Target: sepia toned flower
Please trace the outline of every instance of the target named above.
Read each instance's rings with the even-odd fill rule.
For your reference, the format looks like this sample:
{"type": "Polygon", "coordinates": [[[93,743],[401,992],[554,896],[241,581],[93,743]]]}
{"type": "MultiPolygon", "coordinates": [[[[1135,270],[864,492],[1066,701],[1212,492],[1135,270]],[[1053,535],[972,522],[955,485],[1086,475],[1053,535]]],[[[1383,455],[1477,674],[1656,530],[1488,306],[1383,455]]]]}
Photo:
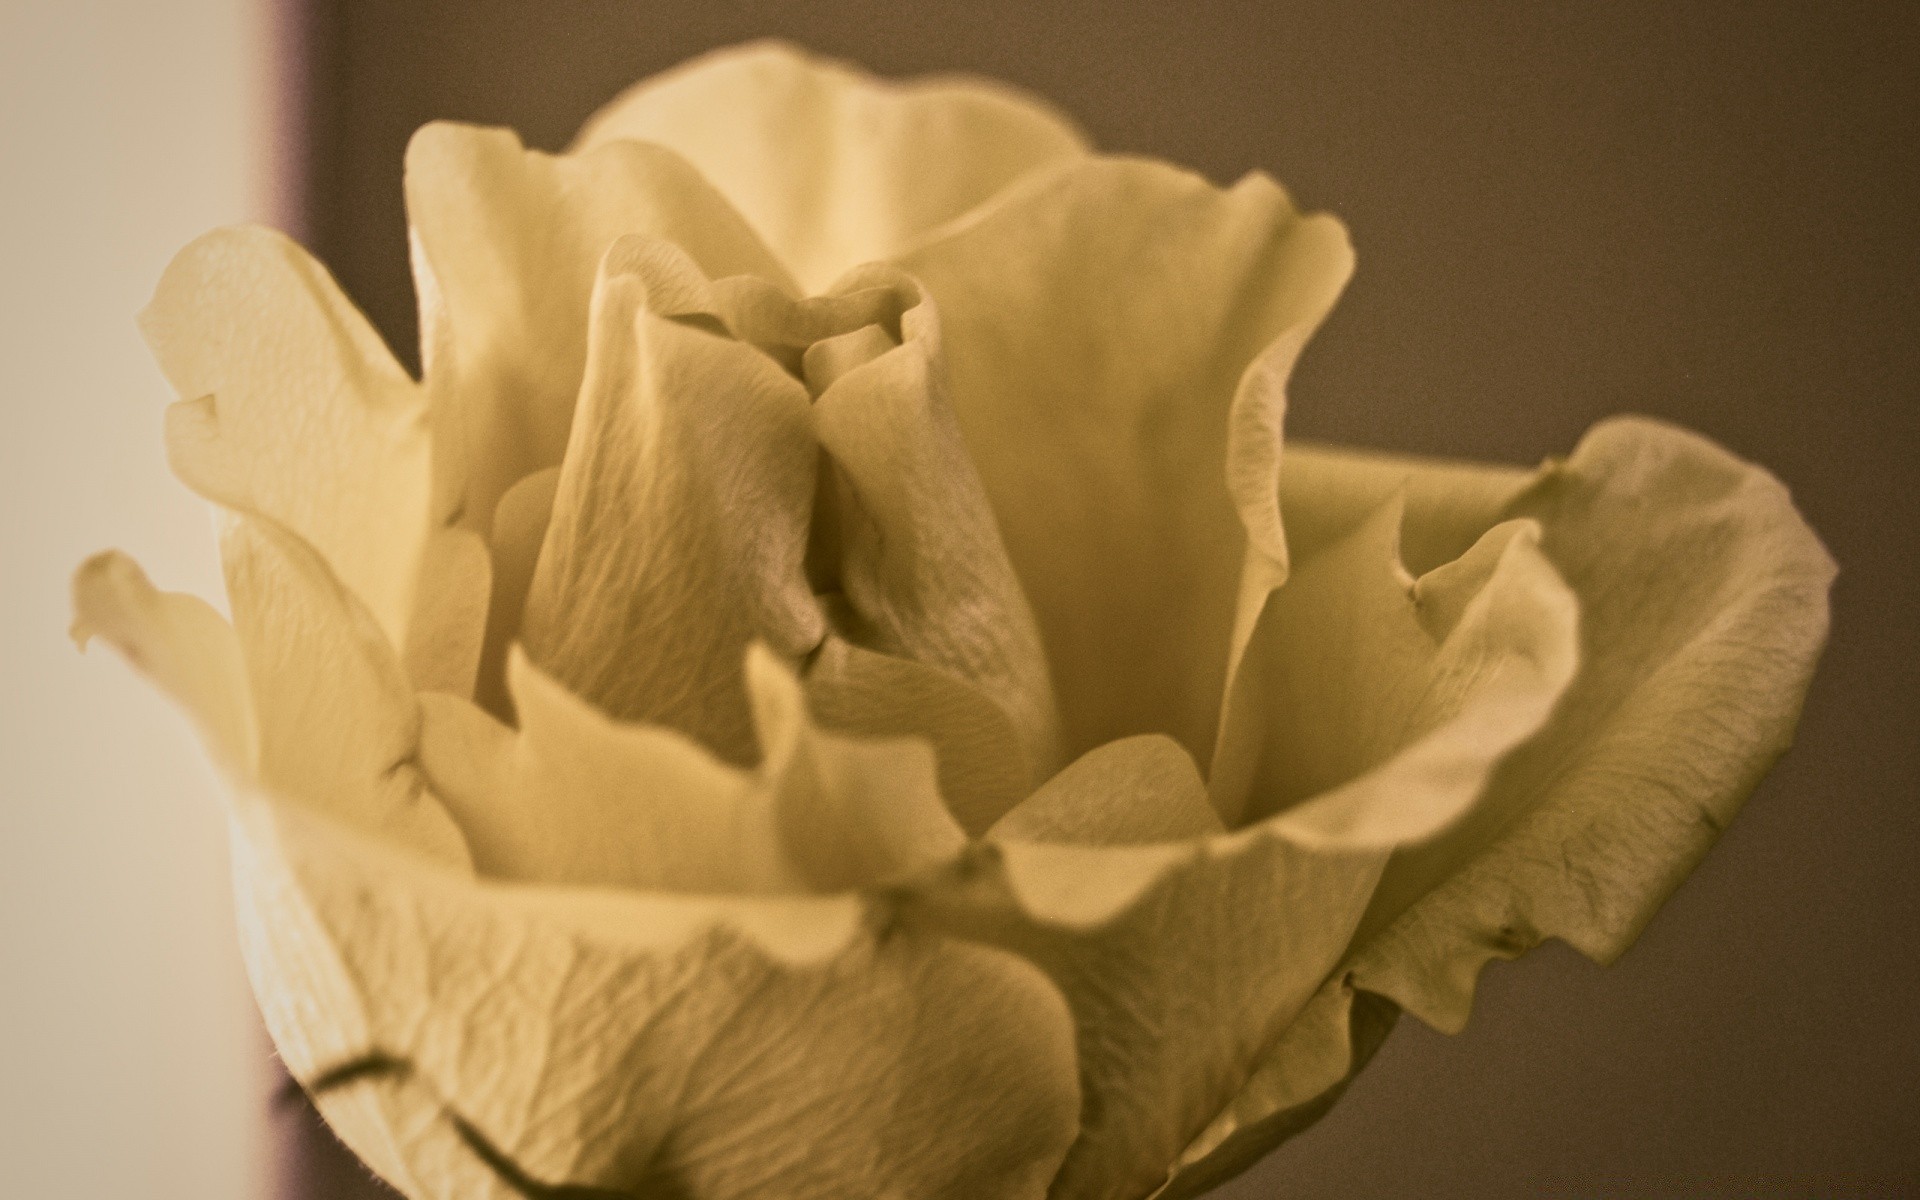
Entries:
{"type": "Polygon", "coordinates": [[[1825,631],[1831,562],[1776,480],[1697,436],[1642,418],[1602,423],[1566,458],[1529,471],[1284,445],[1286,379],[1353,269],[1346,231],[1255,173],[1226,189],[1163,162],[1096,154],[1065,119],[1007,87],[961,78],[894,83],[764,42],[702,58],[617,97],[562,155],[528,150],[508,131],[435,123],[414,136],[405,167],[424,371],[412,379],[318,263],[276,232],[224,229],[189,245],[167,270],[142,323],[175,392],[165,434],[175,473],[219,508],[230,611],[154,587],[124,555],[96,556],[75,577],[76,637],[102,636],[192,712],[230,781],[241,938],[256,996],[282,1058],[344,1141],[407,1196],[1137,1200],[1198,1195],[1322,1115],[1404,1010],[1445,1031],[1464,1024],[1480,967],[1554,936],[1603,961],[1622,952],[1787,745],[1825,631]]]}

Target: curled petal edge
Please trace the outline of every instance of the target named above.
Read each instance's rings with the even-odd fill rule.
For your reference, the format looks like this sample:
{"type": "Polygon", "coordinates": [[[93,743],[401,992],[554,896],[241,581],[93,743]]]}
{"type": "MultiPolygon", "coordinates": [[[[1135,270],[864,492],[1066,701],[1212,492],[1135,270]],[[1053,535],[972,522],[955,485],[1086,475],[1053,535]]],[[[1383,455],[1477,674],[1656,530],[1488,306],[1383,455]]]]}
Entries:
{"type": "MultiPolygon", "coordinates": [[[[1465,1027],[1480,971],[1492,960],[1515,958],[1548,938],[1559,938],[1602,965],[1621,955],[1707,849],[1788,744],[1827,633],[1834,563],[1774,477],[1698,436],[1657,421],[1628,416],[1597,424],[1566,461],[1551,461],[1530,477],[1511,468],[1394,458],[1327,448],[1296,448],[1315,476],[1349,481],[1332,498],[1343,513],[1358,513],[1396,490],[1412,494],[1423,547],[1452,547],[1501,517],[1528,516],[1542,523],[1549,558],[1570,557],[1562,538],[1583,539],[1565,497],[1600,494],[1615,474],[1642,490],[1664,483],[1696,526],[1724,534],[1747,555],[1735,565],[1752,577],[1679,651],[1736,677],[1745,673],[1760,710],[1741,744],[1716,757],[1722,772],[1694,799],[1653,789],[1624,804],[1605,787],[1611,755],[1617,783],[1698,775],[1681,762],[1668,772],[1617,771],[1631,742],[1595,735],[1582,743],[1596,759],[1558,761],[1543,794],[1495,834],[1478,854],[1382,927],[1362,930],[1342,963],[1256,1069],[1241,1092],[1176,1160],[1153,1200],[1193,1197],[1245,1168],[1321,1115],[1367,1060],[1403,1009],[1444,1033],[1465,1027]],[[1757,685],[1754,669],[1772,675],[1771,685],[1757,685]],[[1649,843],[1662,851],[1657,862],[1646,863],[1649,843]]],[[[1651,700],[1645,675],[1599,724],[1646,729],[1648,720],[1684,723],[1687,711],[1651,700]]],[[[1525,756],[1552,753],[1557,717],[1494,780],[1495,791],[1541,768],[1525,756]]],[[[1591,561],[1567,578],[1588,605],[1595,580],[1591,561]]],[[[1669,571],[1696,571],[1699,560],[1666,564],[1669,571]]],[[[1585,654],[1605,654],[1588,633],[1585,654]]],[[[1647,537],[1630,522],[1614,527],[1647,537]]]]}

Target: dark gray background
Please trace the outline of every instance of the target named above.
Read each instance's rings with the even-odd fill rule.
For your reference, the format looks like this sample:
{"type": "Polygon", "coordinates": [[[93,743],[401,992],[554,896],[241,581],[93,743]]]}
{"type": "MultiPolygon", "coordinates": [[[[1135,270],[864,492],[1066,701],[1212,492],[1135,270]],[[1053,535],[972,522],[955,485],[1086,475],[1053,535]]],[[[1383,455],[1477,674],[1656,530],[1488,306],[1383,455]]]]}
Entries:
{"type": "MultiPolygon", "coordinates": [[[[1560,4],[976,3],[616,3],[609,0],[309,0],[295,51],[305,70],[304,234],[396,344],[412,355],[412,307],[400,196],[401,149],[414,126],[440,116],[513,125],[534,145],[558,149],[585,115],[627,83],[711,47],[771,32],[892,74],[960,67],[1025,84],[1077,116],[1103,147],[1166,156],[1224,180],[1267,168],[1307,207],[1335,210],[1350,224],[1361,262],[1352,287],[1299,369],[1290,433],[1409,451],[1524,462],[1568,450],[1590,422],[1620,410],[1657,414],[1703,431],[1781,475],[1841,563],[1832,641],[1795,748],[1633,951],[1605,971],[1556,946],[1487,972],[1470,1029],[1447,1039],[1405,1020],[1335,1113],[1221,1196],[1888,1195],[1920,1182],[1917,896],[1916,538],[1920,132],[1920,27],[1909,5],[1560,4]]],[[[305,1195],[347,1196],[304,1167],[305,1195]]]]}

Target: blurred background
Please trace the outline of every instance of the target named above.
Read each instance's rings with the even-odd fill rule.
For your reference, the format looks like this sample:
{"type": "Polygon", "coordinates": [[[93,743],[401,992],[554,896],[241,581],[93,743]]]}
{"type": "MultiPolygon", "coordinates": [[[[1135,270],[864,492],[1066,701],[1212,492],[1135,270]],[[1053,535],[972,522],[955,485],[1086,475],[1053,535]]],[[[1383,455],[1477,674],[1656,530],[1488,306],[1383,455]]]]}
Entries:
{"type": "Polygon", "coordinates": [[[1693,426],[1781,475],[1841,563],[1832,640],[1794,749],[1632,952],[1604,971],[1557,945],[1486,972],[1470,1029],[1450,1039],[1405,1020],[1331,1115],[1220,1196],[1892,1196],[1920,1186],[1920,885],[1920,571],[1920,18],[1909,4],[1276,4],[1268,0],[915,3],[556,0],[34,1],[0,9],[5,185],[0,192],[0,354],[5,795],[0,814],[0,1158],[17,1195],[352,1200],[382,1195],[277,1086],[236,965],[213,783],[184,724],[105,654],[76,657],[64,641],[66,573],[90,550],[117,544],[139,555],[162,586],[217,591],[205,514],[164,472],[158,427],[166,392],[131,323],[169,254],[201,229],[240,219],[271,219],[313,246],[409,362],[415,354],[399,172],[406,136],[433,117],[505,124],[552,150],[621,86],[716,45],[774,33],[891,75],[963,68],[1048,95],[1107,148],[1166,156],[1225,182],[1258,167],[1350,225],[1359,273],[1295,377],[1289,435],[1515,463],[1564,452],[1600,416],[1634,410],[1693,426]]]}

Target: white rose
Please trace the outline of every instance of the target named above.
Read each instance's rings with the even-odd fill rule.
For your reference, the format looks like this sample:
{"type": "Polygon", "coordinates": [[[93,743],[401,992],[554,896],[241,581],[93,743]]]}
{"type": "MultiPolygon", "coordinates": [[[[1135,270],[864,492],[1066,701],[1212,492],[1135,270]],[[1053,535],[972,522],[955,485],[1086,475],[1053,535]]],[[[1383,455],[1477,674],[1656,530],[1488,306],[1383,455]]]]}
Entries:
{"type": "Polygon", "coordinates": [[[1830,562],[1775,480],[1695,436],[1645,420],[1611,421],[1538,472],[1280,446],[1288,370],[1352,268],[1345,232],[1256,173],[1225,191],[1167,164],[1092,154],[1067,123],[1032,101],[978,81],[890,84],[764,44],[703,59],[619,97],[561,157],[528,151],[507,131],[435,124],[415,136],[406,165],[426,377],[411,380],[318,264],[276,233],[228,229],[181,252],[144,321],[179,400],[166,425],[175,471],[222,509],[232,624],[199,599],[156,591],[125,557],[98,556],[76,578],[77,634],[101,634],[194,712],[231,780],[243,943],[258,999],[284,1060],[346,1142],[408,1196],[1115,1198],[1192,1195],[1240,1169],[1323,1112],[1403,1009],[1444,1030],[1464,1022],[1479,966],[1557,935],[1600,960],[1621,952],[1785,746],[1825,631],[1830,562]]]}

